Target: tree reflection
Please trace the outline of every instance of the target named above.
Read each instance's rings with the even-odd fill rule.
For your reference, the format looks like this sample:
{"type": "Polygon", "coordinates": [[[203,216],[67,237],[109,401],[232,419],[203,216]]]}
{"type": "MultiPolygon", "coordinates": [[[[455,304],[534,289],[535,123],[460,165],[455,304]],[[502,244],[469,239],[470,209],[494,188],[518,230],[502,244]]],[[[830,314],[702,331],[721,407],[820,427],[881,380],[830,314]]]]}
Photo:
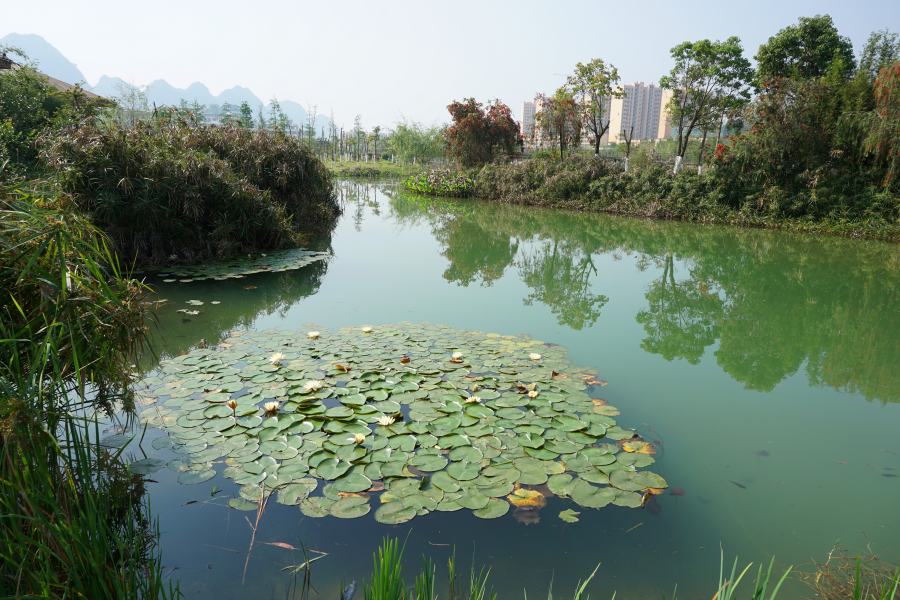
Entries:
{"type": "Polygon", "coordinates": [[[428,223],[449,262],[444,278],[464,286],[477,281],[486,286],[502,277],[510,265],[518,266],[518,278],[531,289],[524,303],[547,305],[561,324],[580,330],[595,325],[608,298],[596,292],[610,293],[610,288],[597,286],[599,256],[634,255],[638,272],[654,267],[662,273],[643,290],[647,305],[636,309],[636,319],[645,329],[642,349],[671,361],[681,359],[697,365],[710,347],[718,346],[714,354],[718,367],[751,390],[769,391],[787,378],[805,369],[810,385],[829,387],[883,402],[900,402],[900,297],[900,245],[741,228],[615,217],[601,214],[508,205],[504,203],[430,200],[389,193],[392,217],[401,222],[428,223]]]}
{"type": "Polygon", "coordinates": [[[540,249],[525,254],[519,263],[519,273],[523,282],[534,290],[524,301],[527,306],[532,306],[535,300],[549,307],[556,317],[559,324],[568,326],[576,330],[580,330],[595,323],[603,306],[610,300],[607,296],[593,293],[590,276],[598,273],[591,254],[586,254],[554,239],[551,243],[546,243],[540,249]]]}
{"type": "Polygon", "coordinates": [[[723,304],[719,296],[704,279],[693,273],[686,279],[676,283],[674,258],[668,253],[663,260],[663,275],[648,287],[645,296],[648,301],[648,307],[639,311],[635,320],[643,325],[648,337],[642,341],[641,346],[645,351],[663,356],[667,360],[682,358],[693,364],[698,364],[706,348],[714,344],[718,337],[718,321],[722,314],[723,304]]]}

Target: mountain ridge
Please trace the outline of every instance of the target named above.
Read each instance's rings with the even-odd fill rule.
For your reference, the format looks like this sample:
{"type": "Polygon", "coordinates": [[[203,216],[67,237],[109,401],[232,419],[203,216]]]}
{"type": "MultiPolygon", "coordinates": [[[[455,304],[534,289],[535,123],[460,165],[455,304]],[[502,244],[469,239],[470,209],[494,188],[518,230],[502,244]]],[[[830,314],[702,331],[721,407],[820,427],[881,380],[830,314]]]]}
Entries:
{"type": "MultiPolygon", "coordinates": [[[[16,46],[28,55],[29,62],[36,62],[38,70],[52,77],[68,83],[84,82],[81,87],[104,97],[115,98],[121,94],[119,86],[138,87],[115,76],[102,75],[94,86],[88,84],[82,72],[58,50],[40,35],[11,33],[0,38],[0,45],[16,46]]],[[[194,101],[205,105],[229,103],[236,108],[244,101],[249,102],[255,120],[261,105],[265,114],[267,118],[272,104],[264,102],[248,88],[236,85],[214,95],[205,84],[199,81],[191,84],[186,88],[177,88],[163,79],[157,79],[143,89],[149,103],[159,106],[178,105],[182,99],[190,103],[194,101]]],[[[278,101],[282,112],[293,120],[295,126],[307,124],[307,111],[300,103],[287,99],[278,101]]],[[[329,128],[331,120],[322,115],[316,115],[315,126],[317,133],[321,133],[322,127],[329,128]]]]}

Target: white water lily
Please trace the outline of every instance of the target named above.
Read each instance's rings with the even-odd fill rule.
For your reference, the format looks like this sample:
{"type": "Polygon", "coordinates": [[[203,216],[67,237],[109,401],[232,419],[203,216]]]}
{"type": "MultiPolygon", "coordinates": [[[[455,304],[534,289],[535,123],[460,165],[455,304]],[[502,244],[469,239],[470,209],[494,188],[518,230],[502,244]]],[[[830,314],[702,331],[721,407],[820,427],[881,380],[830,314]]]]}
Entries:
{"type": "Polygon", "coordinates": [[[532,353],[528,355],[531,360],[539,360],[542,358],[540,354],[536,353],[532,353]]]}
{"type": "Polygon", "coordinates": [[[316,331],[311,331],[306,335],[311,339],[316,339],[320,336],[320,332],[316,331]]]}
{"type": "Polygon", "coordinates": [[[530,390],[527,394],[529,398],[536,398],[538,395],[538,391],[534,390],[530,390]]]}
{"type": "Polygon", "coordinates": [[[365,440],[366,436],[364,434],[358,433],[354,435],[354,440],[356,444],[362,444],[365,440]]]}
{"type": "Polygon", "coordinates": [[[464,355],[460,352],[456,352],[452,353],[452,359],[457,360],[461,359],[463,356],[464,355]]]}
{"type": "Polygon", "coordinates": [[[464,401],[467,403],[479,403],[483,400],[480,397],[476,396],[470,396],[464,401]]]}
{"type": "Polygon", "coordinates": [[[304,389],[308,391],[315,391],[320,389],[324,387],[324,382],[320,380],[310,380],[304,384],[304,389]]]}
{"type": "Polygon", "coordinates": [[[377,421],[380,426],[386,427],[391,425],[395,422],[395,418],[387,415],[382,415],[384,416],[379,417],[377,421]]]}
{"type": "Polygon", "coordinates": [[[277,411],[280,405],[280,403],[276,401],[271,401],[273,402],[266,402],[263,406],[265,411],[268,412],[272,412],[277,411]]]}
{"type": "Polygon", "coordinates": [[[368,327],[363,327],[362,330],[363,333],[369,333],[372,331],[372,327],[370,327],[366,326],[368,327]]]}
{"type": "Polygon", "coordinates": [[[285,359],[285,355],[279,352],[278,352],[274,354],[269,358],[270,362],[274,365],[279,364],[285,359]]]}

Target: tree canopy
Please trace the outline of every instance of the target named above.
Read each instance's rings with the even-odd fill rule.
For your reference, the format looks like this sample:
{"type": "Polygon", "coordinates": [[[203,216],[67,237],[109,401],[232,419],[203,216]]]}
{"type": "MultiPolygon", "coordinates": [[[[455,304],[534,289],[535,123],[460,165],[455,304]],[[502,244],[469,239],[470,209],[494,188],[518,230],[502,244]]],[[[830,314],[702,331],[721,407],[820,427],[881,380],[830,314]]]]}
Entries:
{"type": "Polygon", "coordinates": [[[460,102],[455,101],[447,106],[452,118],[452,123],[444,133],[446,154],[463,166],[468,167],[489,163],[499,158],[513,156],[522,145],[522,140],[517,123],[513,120],[509,107],[497,99],[484,106],[473,98],[468,98],[460,102]]]}
{"type": "Polygon", "coordinates": [[[798,24],[783,28],[765,44],[761,45],[755,58],[758,63],[756,81],[757,87],[763,87],[766,81],[779,77],[810,79],[824,76],[835,59],[841,58],[849,72],[856,66],[852,45],[849,38],[839,35],[830,15],[818,15],[814,17],[800,17],[798,24]]]}

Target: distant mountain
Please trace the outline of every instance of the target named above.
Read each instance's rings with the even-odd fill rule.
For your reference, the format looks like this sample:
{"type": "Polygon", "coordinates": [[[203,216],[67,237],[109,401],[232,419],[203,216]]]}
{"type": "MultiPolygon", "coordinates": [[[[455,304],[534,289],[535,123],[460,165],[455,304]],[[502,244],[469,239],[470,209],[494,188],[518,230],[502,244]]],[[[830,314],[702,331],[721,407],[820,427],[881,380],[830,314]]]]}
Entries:
{"type": "MultiPolygon", "coordinates": [[[[256,119],[260,105],[264,106],[264,113],[267,118],[271,104],[264,102],[248,88],[237,86],[227,89],[214,96],[205,84],[196,82],[183,89],[174,87],[164,80],[160,79],[149,84],[145,90],[149,102],[158,106],[179,105],[182,99],[190,103],[195,100],[202,105],[221,105],[226,102],[236,107],[244,101],[248,102],[256,119]]],[[[73,83],[85,80],[80,70],[42,37],[31,34],[20,34],[12,33],[0,39],[0,43],[18,47],[28,54],[30,60],[39,62],[39,71],[66,82],[73,83]]],[[[107,98],[115,98],[120,95],[119,86],[133,86],[118,77],[103,75],[93,87],[84,84],[84,88],[107,98]]],[[[279,100],[280,109],[297,125],[305,125],[307,120],[307,111],[300,103],[289,100],[279,100]]],[[[324,126],[327,135],[331,122],[324,114],[316,114],[316,132],[320,135],[324,126]]]]}
{"type": "MultiPolygon", "coordinates": [[[[85,77],[76,65],[63,56],[60,52],[42,37],[34,34],[26,34],[10,33],[0,39],[0,45],[7,45],[17,47],[27,54],[30,63],[37,63],[36,67],[39,71],[64,82],[74,84],[86,81],[85,77]]],[[[14,54],[9,57],[19,62],[23,58],[14,54]]],[[[94,91],[87,83],[83,83],[83,88],[90,91],[94,91]]]]}

